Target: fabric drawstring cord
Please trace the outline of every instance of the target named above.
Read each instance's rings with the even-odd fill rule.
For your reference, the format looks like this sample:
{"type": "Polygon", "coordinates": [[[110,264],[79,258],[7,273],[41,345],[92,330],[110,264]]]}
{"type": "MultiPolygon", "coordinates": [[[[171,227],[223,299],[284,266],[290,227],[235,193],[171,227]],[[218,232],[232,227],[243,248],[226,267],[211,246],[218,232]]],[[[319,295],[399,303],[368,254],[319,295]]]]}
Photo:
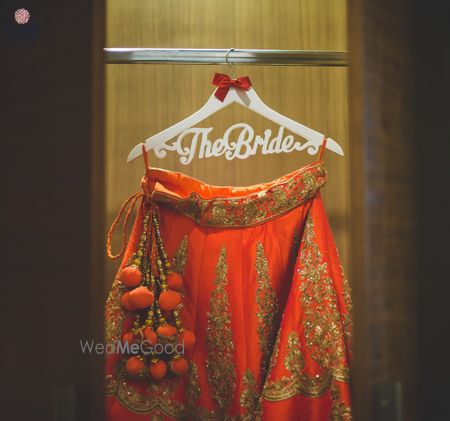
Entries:
{"type": "Polygon", "coordinates": [[[119,211],[108,232],[106,246],[108,258],[117,259],[124,255],[127,243],[126,238],[126,230],[129,218],[133,210],[138,199],[145,196],[147,199],[151,199],[155,186],[155,180],[150,180],[150,172],[148,156],[145,144],[142,144],[142,154],[144,159],[145,171],[145,176],[146,182],[143,182],[144,193],[140,192],[134,194],[123,203],[119,211]],[[122,236],[122,247],[118,254],[112,255],[112,239],[114,231],[126,209],[126,212],[123,225],[122,236]]]}
{"type": "Polygon", "coordinates": [[[143,192],[138,192],[133,195],[124,202],[121,207],[108,232],[106,245],[107,253],[108,257],[112,259],[116,259],[120,258],[124,254],[126,247],[126,233],[128,221],[138,199],[145,196],[143,192]],[[122,246],[119,252],[115,256],[112,252],[112,238],[116,227],[120,221],[125,212],[125,215],[122,232],[122,246]]]}

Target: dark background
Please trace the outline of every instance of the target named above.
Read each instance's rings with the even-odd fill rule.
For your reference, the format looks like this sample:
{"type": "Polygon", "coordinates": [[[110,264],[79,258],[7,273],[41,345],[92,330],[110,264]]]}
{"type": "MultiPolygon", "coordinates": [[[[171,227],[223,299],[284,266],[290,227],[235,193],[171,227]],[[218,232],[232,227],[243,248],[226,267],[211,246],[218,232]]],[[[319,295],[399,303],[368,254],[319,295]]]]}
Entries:
{"type": "MultiPolygon", "coordinates": [[[[74,2],[40,1],[2,1],[0,121],[1,159],[0,192],[1,196],[2,294],[1,316],[3,331],[1,362],[2,385],[0,418],[5,420],[100,419],[94,413],[101,413],[101,402],[93,401],[91,391],[101,387],[101,360],[90,359],[80,354],[79,338],[95,337],[99,330],[101,311],[92,312],[93,293],[91,285],[91,266],[96,254],[91,236],[98,228],[92,221],[92,186],[100,176],[93,155],[101,145],[95,145],[96,103],[93,99],[95,70],[92,51],[101,41],[102,24],[90,0],[81,0],[74,2]],[[12,13],[19,7],[29,8],[34,31],[11,33],[12,13]]],[[[384,12],[377,15],[378,24],[387,28],[382,49],[365,52],[375,63],[385,50],[393,47],[392,58],[408,55],[410,66],[393,62],[397,72],[388,71],[382,66],[374,66],[373,73],[388,86],[393,76],[411,78],[413,89],[410,117],[410,154],[391,157],[389,162],[411,160],[415,169],[411,177],[413,199],[417,207],[417,237],[414,242],[418,254],[417,277],[412,278],[410,287],[417,291],[417,348],[419,357],[417,365],[417,403],[419,419],[437,421],[450,419],[448,350],[445,344],[449,333],[450,289],[448,238],[449,234],[450,84],[450,5],[444,2],[402,1],[405,13],[398,13],[393,20],[389,1],[382,0],[384,12]],[[389,42],[389,36],[396,37],[395,26],[403,28],[402,17],[409,20],[408,33],[401,33],[404,43],[389,42]]],[[[386,157],[365,155],[369,168],[380,164],[386,157]]],[[[379,112],[382,116],[386,109],[380,101],[379,112]]],[[[395,202],[388,211],[395,213],[395,202]]],[[[374,97],[383,92],[371,92],[374,97]]],[[[392,301],[403,299],[401,294],[392,301]]]]}
{"type": "Polygon", "coordinates": [[[449,367],[449,351],[447,335],[450,318],[450,275],[449,271],[450,261],[449,231],[450,223],[450,132],[449,128],[450,118],[450,3],[436,1],[428,2],[414,1],[414,28],[412,49],[414,61],[415,110],[412,122],[415,132],[414,136],[415,154],[418,164],[416,193],[419,205],[419,281],[418,285],[419,345],[420,356],[418,396],[421,420],[450,420],[450,402],[448,397],[450,372],[449,367]]]}
{"type": "Polygon", "coordinates": [[[0,93],[1,187],[2,298],[1,317],[4,335],[1,356],[1,380],[2,384],[0,420],[31,420],[74,419],[66,413],[77,407],[77,419],[87,419],[90,360],[81,355],[79,339],[90,337],[89,304],[90,290],[90,214],[91,96],[92,6],[89,0],[70,2],[44,1],[1,1],[1,89],[0,93]],[[14,12],[19,6],[29,9],[34,27],[28,34],[24,25],[15,31],[14,12]]]}

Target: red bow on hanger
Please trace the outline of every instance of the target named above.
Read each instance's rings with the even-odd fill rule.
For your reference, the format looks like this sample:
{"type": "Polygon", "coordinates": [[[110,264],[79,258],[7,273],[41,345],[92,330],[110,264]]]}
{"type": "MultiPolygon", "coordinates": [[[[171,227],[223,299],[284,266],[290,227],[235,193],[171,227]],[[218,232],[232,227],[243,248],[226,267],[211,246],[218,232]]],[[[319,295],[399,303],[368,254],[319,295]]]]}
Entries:
{"type": "Polygon", "coordinates": [[[249,78],[245,76],[246,77],[240,77],[236,79],[232,79],[228,76],[224,74],[215,73],[212,83],[218,87],[214,94],[219,100],[223,102],[231,86],[232,86],[238,89],[248,90],[251,86],[251,82],[249,78]]]}

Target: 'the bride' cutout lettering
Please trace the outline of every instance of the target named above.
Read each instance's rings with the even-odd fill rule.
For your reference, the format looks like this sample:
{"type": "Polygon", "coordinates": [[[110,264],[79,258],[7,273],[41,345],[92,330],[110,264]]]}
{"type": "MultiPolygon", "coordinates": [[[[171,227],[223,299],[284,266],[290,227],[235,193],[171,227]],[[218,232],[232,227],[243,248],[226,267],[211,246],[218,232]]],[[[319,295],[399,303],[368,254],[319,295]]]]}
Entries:
{"type": "Polygon", "coordinates": [[[204,158],[225,156],[227,160],[240,159],[245,159],[258,153],[266,154],[281,153],[289,153],[295,151],[300,151],[306,149],[312,155],[317,153],[319,146],[307,141],[296,140],[293,135],[284,133],[284,127],[280,127],[276,136],[272,137],[272,129],[266,129],[263,136],[259,135],[255,135],[253,128],[248,124],[244,123],[237,123],[227,129],[222,137],[214,140],[209,139],[208,135],[213,131],[213,127],[205,128],[191,128],[181,133],[172,143],[168,142],[155,148],[155,153],[157,157],[162,158],[166,156],[168,151],[176,151],[180,156],[180,162],[185,165],[190,164],[196,155],[200,159],[204,158]]]}

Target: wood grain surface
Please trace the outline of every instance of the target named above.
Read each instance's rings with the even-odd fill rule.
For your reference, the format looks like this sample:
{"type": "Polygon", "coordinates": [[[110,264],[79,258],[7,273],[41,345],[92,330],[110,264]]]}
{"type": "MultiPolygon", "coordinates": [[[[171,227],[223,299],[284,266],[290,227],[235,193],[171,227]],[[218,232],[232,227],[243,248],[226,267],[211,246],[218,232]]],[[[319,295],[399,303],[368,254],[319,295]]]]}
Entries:
{"type": "MultiPolygon", "coordinates": [[[[352,193],[352,244],[358,245],[352,254],[352,277],[359,281],[354,283],[355,319],[355,349],[354,383],[355,417],[359,421],[418,421],[418,356],[417,347],[419,263],[422,258],[418,251],[418,204],[423,194],[417,186],[427,163],[423,161],[424,169],[419,168],[415,139],[415,127],[420,116],[416,115],[414,85],[423,82],[413,78],[415,53],[412,41],[412,2],[402,0],[394,3],[386,1],[353,0],[349,2],[350,98],[350,136],[354,158],[351,162],[351,174],[355,184],[352,193]],[[388,393],[396,383],[401,387],[401,394],[396,396],[388,393]]],[[[428,416],[422,419],[438,419],[428,416]]]]}

